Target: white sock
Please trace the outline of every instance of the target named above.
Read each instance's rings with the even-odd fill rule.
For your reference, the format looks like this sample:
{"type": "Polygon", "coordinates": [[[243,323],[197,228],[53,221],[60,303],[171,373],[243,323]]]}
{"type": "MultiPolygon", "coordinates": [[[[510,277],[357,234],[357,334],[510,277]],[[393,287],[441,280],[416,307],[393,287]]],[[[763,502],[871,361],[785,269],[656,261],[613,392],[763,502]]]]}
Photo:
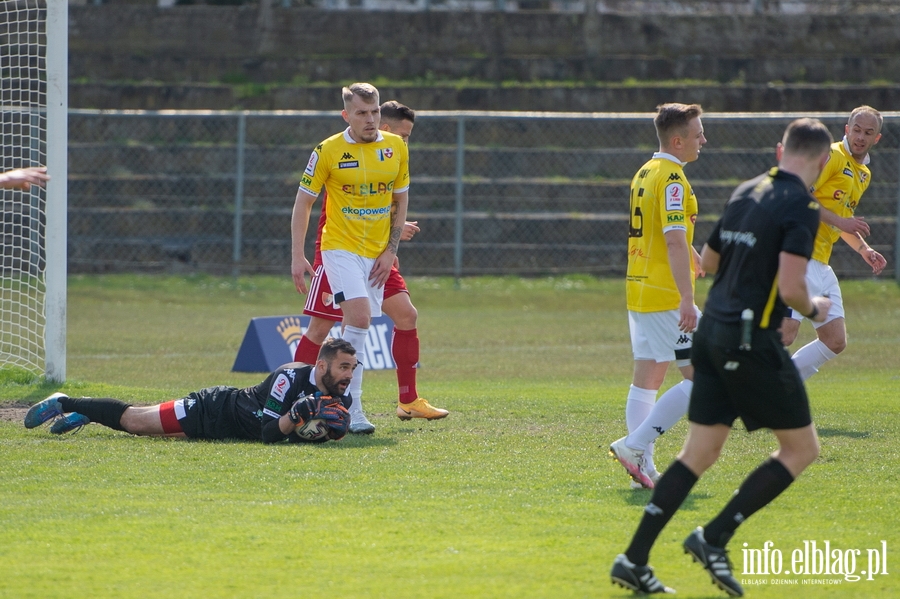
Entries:
{"type": "Polygon", "coordinates": [[[644,469],[648,474],[658,474],[655,464],[653,460],[653,454],[655,447],[655,443],[651,442],[644,451],[643,457],[644,469]]]}
{"type": "Polygon", "coordinates": [[[802,347],[793,354],[792,358],[795,366],[799,372],[802,380],[805,381],[818,372],[818,369],[828,361],[837,355],[828,348],[821,340],[817,339],[802,347]]]}
{"type": "Polygon", "coordinates": [[[358,362],[358,366],[354,371],[347,392],[352,397],[352,402],[349,410],[351,414],[362,412],[361,402],[363,373],[364,369],[363,361],[365,354],[365,342],[368,332],[368,328],[365,329],[347,325],[343,328],[342,338],[351,344],[356,350],[356,355],[358,362]]]}
{"type": "Polygon", "coordinates": [[[693,383],[686,379],[669,389],[660,397],[647,417],[626,439],[625,445],[633,449],[646,451],[649,445],[662,434],[676,424],[687,412],[693,383]]]}
{"type": "Polygon", "coordinates": [[[629,433],[638,427],[652,410],[656,400],[657,390],[650,390],[641,388],[631,385],[628,392],[625,410],[626,423],[629,433]]]}

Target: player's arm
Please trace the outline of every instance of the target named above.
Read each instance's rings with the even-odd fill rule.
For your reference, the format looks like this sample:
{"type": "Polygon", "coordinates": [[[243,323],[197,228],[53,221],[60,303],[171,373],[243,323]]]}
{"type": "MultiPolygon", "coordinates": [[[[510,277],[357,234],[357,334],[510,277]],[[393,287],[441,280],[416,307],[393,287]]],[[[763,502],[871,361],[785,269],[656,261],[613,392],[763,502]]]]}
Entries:
{"type": "Polygon", "coordinates": [[[398,251],[398,248],[406,221],[408,202],[408,189],[392,195],[392,206],[390,232],[387,247],[376,260],[369,278],[379,287],[383,286],[386,282],[398,251]]]}
{"type": "Polygon", "coordinates": [[[294,431],[295,426],[291,421],[287,413],[276,419],[271,419],[267,422],[264,422],[262,428],[262,441],[265,443],[276,443],[284,440],[290,433],[294,431]]]}
{"type": "MultiPolygon", "coordinates": [[[[404,224],[400,239],[403,241],[407,241],[412,239],[416,233],[420,232],[420,229],[417,224],[417,221],[406,221],[404,224]]],[[[399,269],[399,259],[395,254],[393,261],[393,267],[399,269]]]]}
{"type": "Polygon", "coordinates": [[[306,294],[308,290],[305,276],[308,272],[312,278],[314,270],[305,256],[305,242],[312,206],[317,198],[304,191],[301,187],[297,193],[292,213],[291,224],[292,245],[291,250],[291,273],[297,290],[301,293],[306,294]]]}
{"type": "Polygon", "coordinates": [[[694,264],[695,277],[705,277],[706,271],[702,265],[701,257],[693,245],[690,246],[692,259],[694,264]]]}
{"type": "Polygon", "coordinates": [[[704,244],[700,254],[700,265],[703,271],[709,274],[714,274],[718,271],[721,257],[719,253],[712,249],[708,244],[704,244]]]}
{"type": "Polygon", "coordinates": [[[867,237],[870,233],[870,227],[863,217],[852,216],[847,218],[841,217],[831,211],[829,207],[820,203],[822,210],[820,210],[820,221],[837,228],[844,234],[850,234],[852,237],[858,234],[863,237],[867,237]]]}
{"type": "Polygon", "coordinates": [[[21,189],[28,192],[33,184],[44,187],[46,182],[50,180],[46,167],[29,167],[27,168],[11,170],[4,173],[0,173],[0,187],[10,189],[21,189]]]}
{"type": "Polygon", "coordinates": [[[691,332],[696,328],[697,322],[696,311],[694,307],[694,301],[690,263],[692,259],[691,248],[687,241],[686,232],[682,229],[672,229],[664,233],[666,241],[670,268],[677,288],[681,297],[679,308],[680,317],[679,322],[679,329],[686,332],[691,332]]]}
{"type": "Polygon", "coordinates": [[[823,209],[819,211],[820,221],[841,231],[853,234],[858,233],[864,237],[869,236],[869,226],[862,217],[853,216],[845,218],[839,215],[842,198],[846,195],[847,191],[844,187],[846,178],[840,165],[841,161],[837,159],[832,160],[835,153],[833,149],[819,177],[812,187],[813,194],[823,209]]]}
{"type": "Polygon", "coordinates": [[[861,235],[858,235],[842,232],[841,237],[848,245],[856,251],[873,270],[873,274],[877,275],[881,273],[886,265],[886,259],[878,252],[871,248],[861,235]]]}
{"type": "Polygon", "coordinates": [[[778,292],[782,299],[787,305],[796,310],[809,319],[821,323],[826,317],[832,302],[827,298],[819,296],[810,297],[808,291],[805,278],[808,259],[802,256],[783,251],[779,255],[779,267],[777,277],[778,292]]]}

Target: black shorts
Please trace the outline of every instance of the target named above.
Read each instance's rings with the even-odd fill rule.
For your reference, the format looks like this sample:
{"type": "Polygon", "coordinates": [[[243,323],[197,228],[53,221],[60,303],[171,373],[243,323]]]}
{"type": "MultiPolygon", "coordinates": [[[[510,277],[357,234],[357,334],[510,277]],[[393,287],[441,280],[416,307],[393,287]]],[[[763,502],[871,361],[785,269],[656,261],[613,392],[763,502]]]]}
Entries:
{"type": "Polygon", "coordinates": [[[692,358],[694,381],[688,413],[689,421],[704,425],[726,424],[730,427],[738,416],[742,419],[748,431],[764,428],[776,430],[802,428],[812,423],[805,387],[777,331],[754,329],[750,350],[740,350],[740,324],[725,324],[703,316],[693,337],[692,358]]]}
{"type": "Polygon", "coordinates": [[[178,408],[177,403],[182,403],[184,415],[177,419],[183,431],[188,438],[205,439],[225,439],[243,436],[237,428],[234,416],[234,398],[238,390],[232,387],[218,386],[196,391],[181,399],[176,401],[176,414],[180,415],[182,411],[178,408]]]}

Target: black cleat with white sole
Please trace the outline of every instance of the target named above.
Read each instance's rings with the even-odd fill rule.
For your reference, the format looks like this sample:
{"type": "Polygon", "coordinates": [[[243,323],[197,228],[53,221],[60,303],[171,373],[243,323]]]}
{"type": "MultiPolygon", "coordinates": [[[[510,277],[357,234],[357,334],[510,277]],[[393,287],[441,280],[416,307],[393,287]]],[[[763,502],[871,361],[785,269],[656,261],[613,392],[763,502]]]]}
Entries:
{"type": "Polygon", "coordinates": [[[732,568],[725,549],[714,546],[705,541],[702,527],[697,527],[687,538],[682,545],[686,553],[692,555],[694,561],[700,563],[710,575],[714,584],[731,596],[740,598],[745,594],[742,587],[732,574],[732,568]]]}
{"type": "Polygon", "coordinates": [[[647,566],[638,566],[629,561],[623,553],[615,558],[610,575],[613,583],[639,593],[652,594],[674,594],[675,590],[662,584],[655,576],[651,567],[647,566]]]}

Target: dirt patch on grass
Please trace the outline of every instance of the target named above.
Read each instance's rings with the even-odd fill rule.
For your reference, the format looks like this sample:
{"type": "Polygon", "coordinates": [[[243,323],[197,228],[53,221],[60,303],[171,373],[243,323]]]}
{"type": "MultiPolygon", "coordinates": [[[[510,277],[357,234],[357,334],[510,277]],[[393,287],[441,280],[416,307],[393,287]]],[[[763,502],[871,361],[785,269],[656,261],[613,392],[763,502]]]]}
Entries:
{"type": "Polygon", "coordinates": [[[17,422],[22,423],[25,415],[29,407],[17,406],[0,406],[0,421],[17,422]]]}

